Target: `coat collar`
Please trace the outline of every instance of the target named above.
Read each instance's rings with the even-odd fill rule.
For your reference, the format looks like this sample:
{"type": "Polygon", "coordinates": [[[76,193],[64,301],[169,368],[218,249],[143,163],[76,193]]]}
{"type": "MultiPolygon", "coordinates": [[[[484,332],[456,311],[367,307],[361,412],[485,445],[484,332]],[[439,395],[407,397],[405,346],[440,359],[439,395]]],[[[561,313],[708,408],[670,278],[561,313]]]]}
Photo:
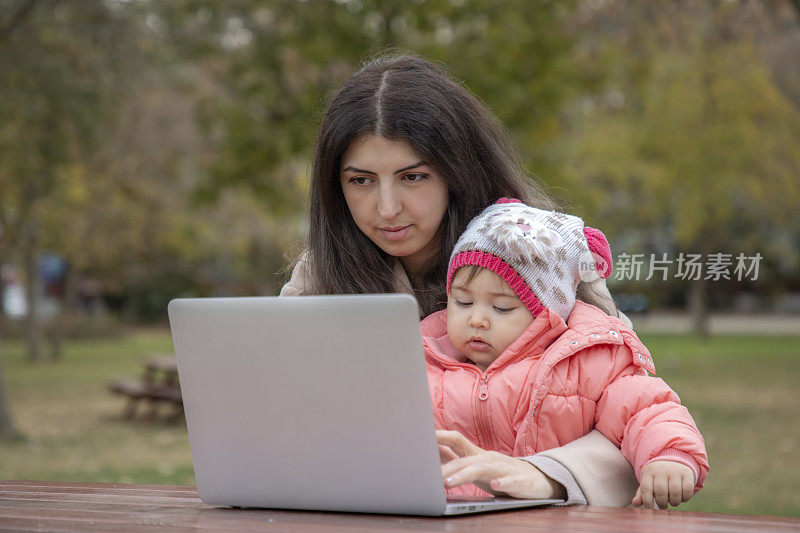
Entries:
{"type": "MultiPolygon", "coordinates": [[[[634,363],[654,374],[655,370],[650,354],[632,330],[619,319],[608,315],[595,307],[578,300],[566,323],[557,313],[547,309],[535,318],[531,325],[486,369],[488,373],[524,357],[543,357],[542,363],[551,366],[559,361],[593,345],[602,344],[627,344],[633,349],[634,363]]],[[[421,323],[421,330],[426,351],[430,351],[441,362],[451,361],[456,364],[464,363],[466,358],[455,349],[446,334],[446,309],[429,315],[421,323]]]]}
{"type": "MultiPolygon", "coordinates": [[[[541,355],[554,340],[567,330],[567,326],[563,319],[556,313],[547,309],[536,317],[527,329],[494,361],[487,367],[487,373],[502,367],[521,358],[533,355],[541,355]]],[[[456,363],[463,363],[467,360],[464,355],[459,353],[448,337],[446,330],[446,309],[427,316],[422,322],[421,327],[424,345],[430,350],[442,361],[452,361],[456,363]]]]}

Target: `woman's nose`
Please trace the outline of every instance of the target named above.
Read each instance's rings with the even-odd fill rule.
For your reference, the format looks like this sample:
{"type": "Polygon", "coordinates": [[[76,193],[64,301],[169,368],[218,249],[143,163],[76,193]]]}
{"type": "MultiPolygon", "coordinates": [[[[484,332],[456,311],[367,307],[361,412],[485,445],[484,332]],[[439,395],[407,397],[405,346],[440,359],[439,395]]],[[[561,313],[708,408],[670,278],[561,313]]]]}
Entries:
{"type": "Polygon", "coordinates": [[[381,186],[379,190],[378,209],[379,215],[386,220],[390,220],[397,216],[402,210],[402,202],[398,192],[393,184],[387,184],[381,186]]]}

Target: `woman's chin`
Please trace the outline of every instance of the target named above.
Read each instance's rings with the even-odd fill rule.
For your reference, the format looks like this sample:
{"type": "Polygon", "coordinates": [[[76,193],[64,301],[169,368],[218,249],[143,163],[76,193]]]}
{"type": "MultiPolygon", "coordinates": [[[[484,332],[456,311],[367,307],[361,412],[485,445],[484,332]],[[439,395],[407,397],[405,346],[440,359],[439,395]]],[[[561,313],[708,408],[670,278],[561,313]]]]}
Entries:
{"type": "Polygon", "coordinates": [[[418,251],[413,241],[406,239],[402,241],[393,241],[381,238],[377,243],[382,250],[389,255],[400,258],[412,255],[418,251]]]}

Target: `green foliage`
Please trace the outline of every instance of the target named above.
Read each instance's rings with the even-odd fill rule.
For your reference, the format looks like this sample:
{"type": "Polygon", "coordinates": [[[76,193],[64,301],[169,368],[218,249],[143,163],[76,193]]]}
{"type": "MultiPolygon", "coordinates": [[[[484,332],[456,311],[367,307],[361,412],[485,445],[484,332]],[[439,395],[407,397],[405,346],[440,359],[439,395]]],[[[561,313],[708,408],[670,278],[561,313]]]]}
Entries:
{"type": "Polygon", "coordinates": [[[219,148],[199,197],[212,201],[221,190],[242,187],[262,198],[269,209],[280,214],[298,209],[290,184],[293,176],[285,171],[286,162],[310,153],[317,122],[331,92],[364,61],[388,47],[397,51],[411,51],[442,62],[457,79],[464,80],[519,137],[531,158],[540,157],[537,141],[558,131],[558,110],[565,97],[586,80],[571,64],[572,38],[565,25],[569,4],[516,1],[507,2],[431,0],[423,2],[360,0],[313,0],[306,2],[229,2],[224,4],[199,0],[152,5],[151,15],[164,23],[164,41],[184,53],[211,78],[218,90],[203,95],[202,119],[208,133],[220,137],[219,148]]]}
{"type": "MultiPolygon", "coordinates": [[[[132,305],[147,315],[173,294],[274,293],[280,284],[284,250],[301,241],[310,155],[318,122],[331,92],[365,60],[387,48],[416,52],[439,62],[480,97],[514,135],[527,167],[592,223],[604,229],[613,241],[644,247],[653,240],[684,251],[761,251],[770,271],[797,277],[800,183],[799,118],[797,100],[781,89],[754,32],[738,24],[740,5],[692,3],[678,10],[673,4],[461,0],[391,1],[364,0],[111,2],[35,2],[13,31],[0,33],[0,258],[16,258],[23,228],[38,232],[39,246],[65,256],[79,274],[102,280],[104,291],[121,296],[142,293],[132,305]]],[[[782,84],[791,86],[791,73],[782,73],[782,84]]]]}
{"type": "Polygon", "coordinates": [[[3,224],[7,242],[16,237],[13,233],[33,219],[43,218],[41,200],[68,186],[74,175],[69,168],[90,156],[104,136],[116,110],[113,100],[114,92],[124,80],[126,73],[123,67],[129,63],[122,60],[130,38],[129,27],[102,3],[94,2],[83,6],[63,3],[32,10],[29,21],[19,22],[24,27],[0,38],[0,132],[0,188],[4,191],[0,203],[0,220],[3,224]]]}
{"type": "Polygon", "coordinates": [[[800,103],[781,90],[763,50],[751,33],[735,27],[739,12],[726,5],[695,4],[667,19],[659,10],[651,33],[641,23],[653,7],[633,10],[630,26],[597,36],[602,43],[593,53],[597,61],[610,63],[603,89],[576,102],[566,116],[568,127],[563,138],[554,142],[556,165],[561,171],[555,176],[588,219],[604,229],[629,252],[663,250],[708,254],[718,252],[760,254],[766,258],[760,276],[763,286],[781,284],[778,273],[797,272],[800,206],[800,103]]]}
{"type": "MultiPolygon", "coordinates": [[[[176,49],[161,46],[158,28],[140,3],[96,2],[87,6],[75,1],[53,4],[33,2],[33,7],[12,32],[0,36],[0,191],[0,263],[16,259],[25,243],[63,255],[78,275],[101,281],[103,293],[120,296],[137,295],[127,307],[145,318],[162,317],[167,299],[181,293],[203,295],[221,289],[236,294],[271,293],[277,290],[282,249],[297,238],[296,224],[289,215],[279,221],[261,205],[252,201],[248,190],[217,192],[212,201],[199,207],[194,200],[202,176],[216,171],[203,159],[211,147],[200,136],[196,119],[203,98],[188,91],[182,65],[175,66],[176,49]]],[[[296,166],[284,163],[288,175],[282,195],[299,197],[296,166]]]]}

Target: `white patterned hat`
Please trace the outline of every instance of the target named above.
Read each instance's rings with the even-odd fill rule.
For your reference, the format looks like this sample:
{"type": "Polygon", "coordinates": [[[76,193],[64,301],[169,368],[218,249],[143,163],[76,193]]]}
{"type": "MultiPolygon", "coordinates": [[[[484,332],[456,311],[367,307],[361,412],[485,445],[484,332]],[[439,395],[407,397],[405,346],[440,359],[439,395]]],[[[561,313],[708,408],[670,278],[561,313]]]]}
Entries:
{"type": "Polygon", "coordinates": [[[447,276],[447,292],[457,269],[463,266],[474,265],[489,269],[505,280],[535,317],[548,307],[566,320],[574,307],[578,282],[610,277],[612,267],[611,250],[602,231],[584,226],[582,219],[571,215],[531,207],[515,199],[502,198],[485,209],[470,222],[456,244],[451,256],[447,276]]]}

